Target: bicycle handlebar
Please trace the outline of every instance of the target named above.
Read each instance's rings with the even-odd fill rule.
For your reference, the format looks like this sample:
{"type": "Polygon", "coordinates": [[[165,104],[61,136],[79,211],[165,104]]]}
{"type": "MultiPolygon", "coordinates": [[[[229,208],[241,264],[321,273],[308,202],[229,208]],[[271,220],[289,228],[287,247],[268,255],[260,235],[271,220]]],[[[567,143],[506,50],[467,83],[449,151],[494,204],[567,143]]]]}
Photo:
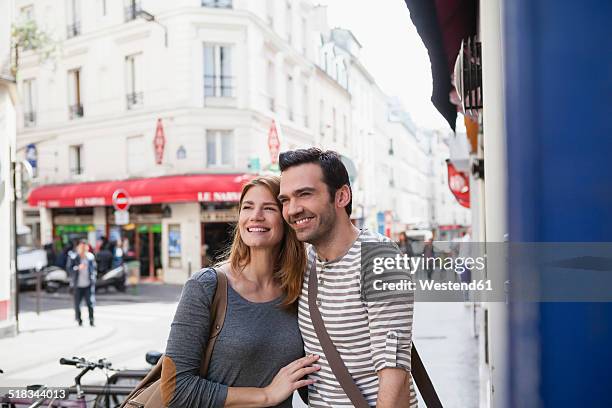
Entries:
{"type": "Polygon", "coordinates": [[[79,363],[83,363],[86,361],[83,359],[79,359],[75,357],[71,358],[62,358],[59,360],[59,364],[62,365],[71,365],[75,366],[79,364],[79,363]]]}
{"type": "Polygon", "coordinates": [[[70,365],[75,366],[79,368],[86,368],[93,369],[98,368],[102,369],[107,368],[105,369],[110,369],[112,364],[105,359],[100,359],[96,362],[89,361],[84,358],[73,357],[71,358],[61,358],[58,362],[62,365],[70,365]]]}

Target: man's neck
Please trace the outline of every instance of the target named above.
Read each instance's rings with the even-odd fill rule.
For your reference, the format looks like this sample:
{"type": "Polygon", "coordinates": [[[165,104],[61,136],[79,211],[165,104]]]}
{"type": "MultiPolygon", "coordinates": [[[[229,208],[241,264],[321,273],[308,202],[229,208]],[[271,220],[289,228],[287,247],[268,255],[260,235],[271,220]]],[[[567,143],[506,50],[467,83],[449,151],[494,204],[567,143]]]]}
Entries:
{"type": "Polygon", "coordinates": [[[352,246],[359,235],[360,231],[347,219],[345,220],[339,221],[335,228],[334,228],[324,242],[313,244],[319,257],[327,261],[334,260],[346,254],[352,246]]]}

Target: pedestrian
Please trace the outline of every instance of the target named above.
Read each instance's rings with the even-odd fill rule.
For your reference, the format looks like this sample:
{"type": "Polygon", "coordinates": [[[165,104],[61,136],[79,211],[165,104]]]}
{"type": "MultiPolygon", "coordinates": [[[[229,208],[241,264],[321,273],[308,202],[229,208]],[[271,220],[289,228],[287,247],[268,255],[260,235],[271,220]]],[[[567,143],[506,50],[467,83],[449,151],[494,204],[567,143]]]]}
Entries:
{"type": "Polygon", "coordinates": [[[304,348],[298,325],[296,305],[306,264],[305,248],[292,230],[283,220],[279,200],[279,177],[256,177],[243,187],[239,203],[239,218],[226,260],[212,268],[206,268],[193,275],[186,283],[173,320],[163,361],[160,390],[164,406],[185,408],[237,406],[250,407],[292,407],[292,394],[296,389],[312,384],[312,380],[302,380],[304,375],[314,372],[318,367],[312,365],[318,357],[304,357],[304,348]],[[228,278],[227,309],[224,323],[213,349],[206,378],[199,377],[204,349],[208,343],[211,321],[211,304],[216,289],[218,273],[224,273],[228,278]]]}
{"type": "MultiPolygon", "coordinates": [[[[308,250],[308,263],[299,300],[298,316],[306,353],[321,356],[318,362],[322,369],[307,377],[316,381],[309,389],[309,407],[354,407],[351,395],[359,394],[360,401],[379,408],[414,407],[418,404],[410,371],[411,367],[413,296],[393,295],[374,302],[363,301],[361,294],[361,245],[366,242],[389,243],[390,239],[366,229],[359,230],[350,222],[352,195],[348,173],[338,153],[311,148],[280,153],[281,185],[280,199],[285,220],[295,231],[299,240],[311,244],[308,250]],[[316,273],[318,287],[317,304],[325,327],[349,375],[348,382],[338,379],[336,359],[331,365],[313,325],[308,297],[311,266],[316,273]],[[349,384],[352,378],[358,392],[347,392],[341,383],[349,384]]],[[[396,256],[400,252],[395,245],[396,256]]]]}
{"type": "Polygon", "coordinates": [[[434,249],[433,238],[428,238],[424,245],[423,254],[427,279],[431,281],[434,272],[435,256],[434,249]]]}
{"type": "Polygon", "coordinates": [[[112,267],[113,258],[113,254],[109,248],[110,245],[107,240],[103,237],[101,241],[100,249],[96,255],[96,260],[97,270],[98,274],[102,274],[108,272],[112,267]]]}
{"type": "Polygon", "coordinates": [[[83,323],[81,316],[80,305],[84,299],[87,306],[90,326],[94,326],[95,285],[96,279],[96,267],[94,255],[88,250],[89,246],[88,242],[83,239],[78,242],[76,252],[72,251],[68,254],[68,261],[66,267],[67,272],[70,274],[71,281],[71,285],[74,291],[74,304],[76,320],[81,327],[83,323]]]}
{"type": "Polygon", "coordinates": [[[402,231],[399,235],[399,237],[398,246],[402,254],[406,255],[411,258],[414,256],[414,252],[412,248],[411,242],[404,231],[402,231]]]}
{"type": "Polygon", "coordinates": [[[115,269],[123,264],[123,259],[124,251],[123,251],[121,239],[118,239],[115,243],[112,248],[112,255],[113,255],[111,268],[115,269]]]}

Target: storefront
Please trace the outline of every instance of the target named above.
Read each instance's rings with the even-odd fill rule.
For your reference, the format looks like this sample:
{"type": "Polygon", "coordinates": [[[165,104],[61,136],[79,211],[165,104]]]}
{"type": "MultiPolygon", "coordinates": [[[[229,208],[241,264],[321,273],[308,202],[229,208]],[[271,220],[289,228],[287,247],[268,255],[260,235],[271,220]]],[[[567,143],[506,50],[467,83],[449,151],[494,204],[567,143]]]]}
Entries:
{"type": "Polygon", "coordinates": [[[237,204],[242,186],[252,176],[244,174],[234,175],[209,174],[203,175],[168,176],[155,178],[45,186],[34,189],[28,199],[29,205],[51,213],[49,217],[41,217],[41,228],[51,228],[57,249],[79,239],[87,239],[95,249],[103,236],[123,249],[124,259],[139,270],[141,279],[162,280],[168,282],[182,283],[195,271],[220,259],[227,248],[238,214],[237,204]],[[49,225],[43,225],[48,218],[49,225]]]}

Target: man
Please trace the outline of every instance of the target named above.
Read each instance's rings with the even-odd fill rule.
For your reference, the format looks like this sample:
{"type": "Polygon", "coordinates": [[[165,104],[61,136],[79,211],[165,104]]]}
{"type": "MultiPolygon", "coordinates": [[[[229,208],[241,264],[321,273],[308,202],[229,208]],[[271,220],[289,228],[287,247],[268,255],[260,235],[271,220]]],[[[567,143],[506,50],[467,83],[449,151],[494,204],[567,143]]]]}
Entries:
{"type": "Polygon", "coordinates": [[[95,280],[96,282],[96,267],[94,255],[89,250],[89,246],[87,240],[80,240],[77,246],[77,252],[70,252],[68,258],[66,269],[71,277],[71,282],[74,292],[74,304],[76,320],[81,327],[83,323],[81,316],[80,304],[85,300],[88,310],[90,326],[94,327],[95,280]]]}
{"type": "Polygon", "coordinates": [[[337,153],[311,148],[285,152],[280,155],[281,185],[279,198],[283,206],[283,216],[297,234],[298,239],[311,244],[308,255],[309,263],[299,301],[299,323],[304,341],[306,353],[319,355],[320,371],[312,375],[317,381],[309,389],[309,403],[311,407],[352,407],[351,402],[334,375],[316,335],[309,315],[308,294],[308,280],[312,262],[316,262],[319,292],[317,302],[326,328],[348,371],[369,405],[384,408],[417,407],[417,401],[410,370],[413,299],[361,302],[361,243],[366,242],[391,242],[387,238],[369,231],[357,229],[350,221],[352,194],[347,171],[337,153]]]}

